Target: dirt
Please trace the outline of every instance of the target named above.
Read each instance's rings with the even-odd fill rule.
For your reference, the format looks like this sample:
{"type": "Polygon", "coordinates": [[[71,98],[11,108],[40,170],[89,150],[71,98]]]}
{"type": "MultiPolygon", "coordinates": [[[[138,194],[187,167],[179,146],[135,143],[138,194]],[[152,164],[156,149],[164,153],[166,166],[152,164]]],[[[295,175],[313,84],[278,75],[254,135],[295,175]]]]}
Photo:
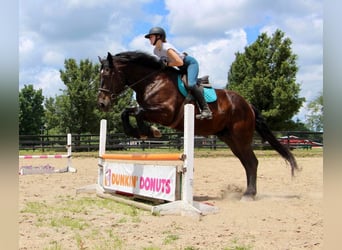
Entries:
{"type": "MultiPolygon", "coordinates": [[[[90,198],[96,200],[104,200],[92,193],[76,194],[76,190],[87,185],[97,183],[97,158],[73,158],[72,163],[78,173],[19,175],[19,249],[26,249],[219,249],[323,249],[323,157],[296,158],[302,170],[292,179],[289,166],[279,157],[259,157],[258,182],[258,193],[254,201],[240,201],[246,186],[245,172],[237,158],[196,158],[194,177],[194,200],[210,203],[219,209],[217,213],[197,217],[176,215],[153,215],[148,211],[131,209],[132,215],[119,210],[116,212],[105,207],[86,206],[74,211],[67,208],[78,201],[90,198]],[[85,226],[58,225],[55,218],[70,217],[83,222],[85,226]],[[38,209],[39,213],[29,210],[28,207],[33,204],[40,204],[43,208],[38,209]]],[[[63,160],[46,159],[42,162],[61,169],[64,165],[63,160]]],[[[25,164],[40,164],[26,162],[25,164]]]]}

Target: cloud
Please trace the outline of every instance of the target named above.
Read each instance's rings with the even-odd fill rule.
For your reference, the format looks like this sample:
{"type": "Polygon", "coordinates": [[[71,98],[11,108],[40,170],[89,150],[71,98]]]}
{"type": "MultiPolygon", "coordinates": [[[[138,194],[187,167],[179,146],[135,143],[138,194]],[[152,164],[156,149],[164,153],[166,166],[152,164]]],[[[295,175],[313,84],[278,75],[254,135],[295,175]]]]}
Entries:
{"type": "Polygon", "coordinates": [[[63,5],[67,7],[69,9],[91,8],[96,7],[100,4],[103,5],[109,2],[109,0],[100,0],[102,1],[94,0],[63,0],[63,5]]]}
{"type": "MultiPolygon", "coordinates": [[[[282,30],[291,40],[293,52],[298,55],[297,64],[299,68],[297,76],[297,81],[301,86],[300,96],[306,97],[307,101],[314,99],[323,88],[323,53],[323,47],[322,43],[323,33],[322,2],[317,0],[305,1],[275,1],[270,5],[269,1],[260,0],[256,2],[248,1],[215,1],[215,5],[211,2],[190,0],[175,3],[171,0],[165,2],[170,13],[168,17],[172,37],[177,45],[186,49],[190,48],[199,61],[201,74],[209,74],[214,86],[221,87],[227,83],[227,73],[237,51],[242,52],[247,43],[245,39],[233,37],[234,33],[237,37],[240,29],[241,35],[248,30],[249,34],[245,33],[245,37],[249,35],[255,30],[254,37],[246,38],[252,42],[259,34],[266,32],[270,37],[278,29],[282,30]],[[232,37],[225,37],[228,31],[232,37]]],[[[305,111],[304,105],[298,116],[303,120],[305,111]]]]}
{"type": "Polygon", "coordinates": [[[137,50],[144,51],[144,52],[152,54],[153,47],[150,44],[149,40],[144,38],[145,32],[144,34],[140,34],[134,38],[132,40],[128,45],[128,50],[137,50]]]}
{"type": "Polygon", "coordinates": [[[56,51],[47,51],[43,56],[42,61],[44,64],[49,65],[56,65],[58,66],[63,65],[65,58],[64,54],[60,53],[56,51]]]}
{"type": "Polygon", "coordinates": [[[42,89],[43,95],[45,97],[55,97],[55,95],[62,94],[59,90],[65,89],[65,84],[61,81],[60,76],[60,72],[54,68],[33,68],[25,71],[21,71],[18,78],[25,78],[26,82],[20,86],[20,90],[25,85],[33,85],[35,90],[42,89]]]}
{"type": "Polygon", "coordinates": [[[228,70],[235,57],[235,52],[243,50],[244,46],[247,44],[247,40],[246,33],[241,29],[237,30],[228,31],[225,38],[213,40],[207,43],[190,47],[188,52],[194,56],[199,62],[200,66],[200,75],[210,75],[210,80],[214,87],[221,88],[225,87],[227,83],[228,70]]]}
{"type": "Polygon", "coordinates": [[[152,26],[162,26],[167,30],[168,40],[180,50],[193,54],[200,61],[200,75],[209,74],[212,82],[218,87],[222,87],[226,84],[228,71],[237,51],[243,51],[244,47],[254,41],[261,32],[267,31],[270,36],[277,28],[281,30],[293,41],[293,52],[298,55],[298,80],[303,86],[301,95],[314,95],[314,91],[322,88],[322,49],[323,27],[322,14],[323,4],[321,0],[312,0],[304,1],[290,0],[286,1],[276,0],[271,3],[267,0],[250,1],[246,0],[231,1],[223,0],[208,1],[204,0],[185,0],[181,1],[167,0],[163,1],[151,0],[128,0],[124,1],[102,0],[57,0],[53,1],[35,0],[20,0],[19,4],[20,26],[19,33],[20,87],[31,82],[39,83],[50,93],[55,85],[55,93],[61,86],[58,71],[62,68],[64,59],[72,58],[79,60],[87,58],[97,63],[97,56],[105,56],[108,51],[115,53],[127,50],[142,50],[148,52],[152,52],[152,47],[143,36],[152,26]],[[53,82],[53,85],[43,85],[44,82],[53,82]]]}
{"type": "Polygon", "coordinates": [[[21,37],[20,41],[19,42],[19,53],[22,55],[29,53],[34,49],[34,43],[32,39],[25,37],[21,37]]]}
{"type": "Polygon", "coordinates": [[[66,88],[60,78],[60,72],[54,69],[50,69],[48,68],[38,74],[36,78],[37,80],[37,84],[36,86],[42,89],[44,94],[44,96],[51,96],[54,92],[55,94],[56,89],[60,90],[66,88]]]}
{"type": "Polygon", "coordinates": [[[213,5],[213,1],[199,0],[177,1],[167,0],[166,5],[170,13],[168,17],[171,33],[180,35],[201,37],[203,39],[211,39],[223,35],[225,31],[232,29],[236,29],[241,27],[241,25],[251,25],[255,19],[255,14],[251,13],[248,17],[245,15],[243,10],[247,3],[247,1],[236,1],[216,0],[213,5]]]}

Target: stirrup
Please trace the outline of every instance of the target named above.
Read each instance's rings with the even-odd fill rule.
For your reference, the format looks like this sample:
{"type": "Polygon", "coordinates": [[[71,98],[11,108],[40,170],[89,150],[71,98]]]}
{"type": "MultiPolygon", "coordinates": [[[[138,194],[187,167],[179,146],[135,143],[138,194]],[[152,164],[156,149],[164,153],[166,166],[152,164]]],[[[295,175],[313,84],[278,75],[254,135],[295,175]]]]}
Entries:
{"type": "Polygon", "coordinates": [[[195,115],[196,119],[201,119],[199,120],[206,119],[212,119],[212,112],[202,111],[201,113],[196,115],[196,117],[195,115]]]}

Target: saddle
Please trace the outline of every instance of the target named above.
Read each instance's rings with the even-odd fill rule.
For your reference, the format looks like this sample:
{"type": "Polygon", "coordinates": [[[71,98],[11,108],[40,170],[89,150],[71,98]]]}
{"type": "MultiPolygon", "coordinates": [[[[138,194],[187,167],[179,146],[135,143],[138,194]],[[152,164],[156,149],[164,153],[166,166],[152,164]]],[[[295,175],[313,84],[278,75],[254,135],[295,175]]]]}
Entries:
{"type": "MultiPolygon", "coordinates": [[[[200,86],[202,86],[208,88],[212,88],[212,87],[209,81],[209,77],[210,76],[207,75],[203,76],[199,78],[197,78],[197,82],[196,84],[200,86]]],[[[187,77],[187,75],[185,74],[181,76],[181,78],[186,87],[188,86],[187,77]]]]}
{"type": "Polygon", "coordinates": [[[212,88],[212,87],[209,81],[209,77],[210,76],[206,75],[202,77],[197,79],[197,85],[198,85],[208,88],[212,88]]]}
{"type": "MultiPolygon", "coordinates": [[[[213,102],[217,100],[217,96],[215,90],[212,86],[209,81],[209,77],[210,76],[206,75],[202,77],[197,79],[197,83],[196,84],[200,86],[202,89],[204,97],[207,103],[209,103],[213,102]]],[[[188,87],[186,74],[183,74],[178,76],[178,89],[183,96],[186,97],[188,96],[188,91],[189,93],[188,87]]]]}

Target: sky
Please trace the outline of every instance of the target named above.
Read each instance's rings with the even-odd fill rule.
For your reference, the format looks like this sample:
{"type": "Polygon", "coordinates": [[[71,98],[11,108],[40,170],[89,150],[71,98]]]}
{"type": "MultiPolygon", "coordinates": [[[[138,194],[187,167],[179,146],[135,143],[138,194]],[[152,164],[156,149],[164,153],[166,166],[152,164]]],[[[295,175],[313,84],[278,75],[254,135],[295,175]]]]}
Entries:
{"type": "Polygon", "coordinates": [[[98,56],[105,57],[108,51],[113,54],[130,50],[141,50],[152,54],[153,48],[145,37],[151,27],[160,26],[166,30],[168,42],[172,43],[179,51],[185,51],[199,60],[200,70],[199,76],[208,75],[214,88],[225,88],[228,72],[237,52],[244,52],[244,48],[254,42],[260,34],[265,32],[270,36],[279,28],[292,42],[292,50],[298,57],[297,64],[299,68],[296,81],[301,87],[300,96],[306,98],[306,102],[294,119],[305,120],[306,104],[320,95],[323,91],[323,0],[236,0],[232,1],[224,0],[114,0],[19,0],[19,90],[25,86],[32,84],[36,90],[42,89],[44,97],[54,97],[61,94],[64,85],[60,78],[59,70],[64,70],[64,60],[72,58],[78,61],[88,59],[98,64],[98,56]]]}

